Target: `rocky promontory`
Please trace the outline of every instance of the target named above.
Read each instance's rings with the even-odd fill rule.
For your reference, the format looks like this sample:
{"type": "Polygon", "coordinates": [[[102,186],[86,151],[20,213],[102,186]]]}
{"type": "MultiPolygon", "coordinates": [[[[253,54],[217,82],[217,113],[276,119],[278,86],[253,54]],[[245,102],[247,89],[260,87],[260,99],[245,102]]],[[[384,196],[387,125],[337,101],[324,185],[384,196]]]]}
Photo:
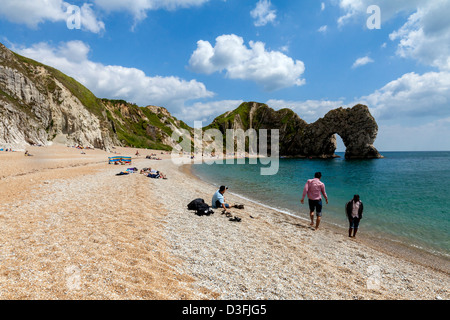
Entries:
{"type": "Polygon", "coordinates": [[[263,129],[279,129],[280,137],[280,152],[281,156],[296,157],[323,158],[333,158],[337,147],[336,134],[341,137],[346,147],[345,159],[369,159],[382,157],[373,145],[378,132],[378,126],[368,107],[363,105],[358,105],[347,109],[341,108],[330,111],[322,118],[311,124],[304,121],[290,109],[284,109],[276,111],[265,104],[254,102],[246,102],[233,111],[224,114],[216,118],[205,130],[215,128],[225,133],[227,129],[241,129],[245,131],[252,129],[258,130],[263,129]]]}

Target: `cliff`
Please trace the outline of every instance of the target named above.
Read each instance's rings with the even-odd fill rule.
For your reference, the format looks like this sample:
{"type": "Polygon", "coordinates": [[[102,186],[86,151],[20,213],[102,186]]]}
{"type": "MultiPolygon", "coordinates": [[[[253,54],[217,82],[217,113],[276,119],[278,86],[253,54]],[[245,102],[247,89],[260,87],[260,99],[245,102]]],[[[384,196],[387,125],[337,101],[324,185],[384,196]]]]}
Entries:
{"type": "Polygon", "coordinates": [[[173,132],[182,128],[190,128],[170,115],[164,108],[152,106],[141,108],[133,104],[122,101],[99,99],[91,92],[78,82],[55,69],[14,53],[0,43],[0,145],[21,148],[28,144],[46,145],[55,142],[71,145],[79,145],[99,148],[107,150],[115,145],[170,150],[175,143],[169,138],[173,132]]]}
{"type": "Polygon", "coordinates": [[[265,129],[279,129],[280,137],[280,154],[284,156],[322,158],[334,158],[337,145],[336,133],[342,138],[346,148],[345,158],[350,159],[361,159],[380,158],[381,156],[373,145],[378,132],[378,126],[367,106],[357,105],[348,109],[341,108],[330,111],[322,118],[311,124],[307,123],[291,110],[287,109],[276,111],[264,104],[253,102],[244,103],[235,110],[224,114],[216,118],[213,123],[203,129],[218,129],[224,133],[229,129],[241,129],[245,131],[251,128],[256,130],[265,129]]]}
{"type": "Polygon", "coordinates": [[[183,122],[172,116],[166,108],[155,106],[140,107],[122,100],[115,100],[101,99],[105,108],[107,116],[119,141],[122,145],[161,150],[171,150],[175,143],[171,138],[174,132],[180,132],[181,129],[185,129],[192,133],[192,129],[183,122]]]}

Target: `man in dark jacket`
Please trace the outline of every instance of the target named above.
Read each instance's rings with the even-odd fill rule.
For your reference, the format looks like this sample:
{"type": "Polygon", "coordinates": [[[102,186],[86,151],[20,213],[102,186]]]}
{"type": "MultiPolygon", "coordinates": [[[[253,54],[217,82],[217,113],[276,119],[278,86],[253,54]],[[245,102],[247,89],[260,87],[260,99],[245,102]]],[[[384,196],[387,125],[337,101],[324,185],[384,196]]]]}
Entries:
{"type": "Polygon", "coordinates": [[[349,233],[349,237],[353,237],[355,237],[358,230],[359,225],[361,218],[362,220],[363,212],[363,204],[360,200],[360,196],[358,195],[354,195],[354,198],[346,204],[346,208],[345,206],[347,217],[348,219],[350,224],[349,233]],[[352,230],[353,232],[353,236],[352,235],[352,230]]]}

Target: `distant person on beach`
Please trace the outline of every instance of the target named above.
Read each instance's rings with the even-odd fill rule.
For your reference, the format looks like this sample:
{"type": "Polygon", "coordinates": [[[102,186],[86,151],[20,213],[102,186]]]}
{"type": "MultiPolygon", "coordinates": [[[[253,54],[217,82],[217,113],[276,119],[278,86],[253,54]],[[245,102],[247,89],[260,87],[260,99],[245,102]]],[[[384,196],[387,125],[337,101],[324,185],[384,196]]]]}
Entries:
{"type": "Polygon", "coordinates": [[[224,194],[228,189],[229,188],[225,186],[221,186],[219,190],[213,195],[212,200],[212,208],[217,209],[222,208],[225,210],[230,208],[230,206],[229,205],[225,203],[224,194]]]}
{"type": "Polygon", "coordinates": [[[345,207],[347,216],[348,219],[350,224],[349,231],[349,237],[355,237],[359,227],[360,220],[362,219],[363,211],[363,204],[360,200],[360,196],[358,195],[354,195],[354,198],[347,203],[345,207]],[[353,231],[353,236],[352,234],[353,231]]]}
{"type": "Polygon", "coordinates": [[[328,198],[325,189],[325,185],[320,180],[322,176],[321,172],[317,172],[314,179],[308,180],[304,188],[301,203],[304,204],[304,199],[307,194],[309,201],[311,224],[309,225],[314,226],[314,212],[316,212],[316,225],[315,229],[318,230],[321,221],[322,213],[322,195],[324,196],[327,204],[328,204],[328,198]]]}

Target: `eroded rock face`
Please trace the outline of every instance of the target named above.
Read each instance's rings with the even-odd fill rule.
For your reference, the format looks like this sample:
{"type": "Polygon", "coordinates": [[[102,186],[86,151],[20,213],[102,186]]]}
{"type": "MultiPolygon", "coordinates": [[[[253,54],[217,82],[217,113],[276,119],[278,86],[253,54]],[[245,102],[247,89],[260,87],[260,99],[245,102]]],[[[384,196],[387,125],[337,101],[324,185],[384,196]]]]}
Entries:
{"type": "Polygon", "coordinates": [[[0,43],[0,141],[2,145],[18,148],[23,147],[28,144],[40,144],[45,145],[55,140],[70,145],[76,144],[103,149],[108,149],[113,146],[114,140],[108,129],[102,126],[100,119],[87,110],[86,106],[62,83],[52,76],[47,68],[40,64],[22,61],[0,43]]]}
{"type": "Polygon", "coordinates": [[[311,124],[307,123],[291,110],[287,109],[276,111],[264,104],[250,102],[243,104],[233,112],[229,112],[215,119],[212,125],[206,128],[217,128],[223,132],[227,129],[241,129],[245,130],[252,129],[280,129],[280,155],[285,156],[297,157],[330,158],[335,157],[336,144],[336,133],[342,138],[346,148],[346,159],[365,159],[378,158],[382,157],[373,145],[378,132],[378,126],[367,106],[359,105],[348,109],[340,108],[331,111],[324,117],[311,124]]]}
{"type": "Polygon", "coordinates": [[[345,157],[348,159],[357,159],[380,158],[381,156],[377,150],[373,145],[376,139],[378,131],[378,126],[375,120],[371,114],[368,107],[363,105],[357,105],[352,108],[347,109],[341,108],[333,110],[326,114],[325,117],[307,126],[299,142],[299,150],[302,155],[314,157],[327,158],[333,155],[336,149],[336,138],[335,134],[338,134],[342,139],[346,147],[346,152],[345,157]]]}

